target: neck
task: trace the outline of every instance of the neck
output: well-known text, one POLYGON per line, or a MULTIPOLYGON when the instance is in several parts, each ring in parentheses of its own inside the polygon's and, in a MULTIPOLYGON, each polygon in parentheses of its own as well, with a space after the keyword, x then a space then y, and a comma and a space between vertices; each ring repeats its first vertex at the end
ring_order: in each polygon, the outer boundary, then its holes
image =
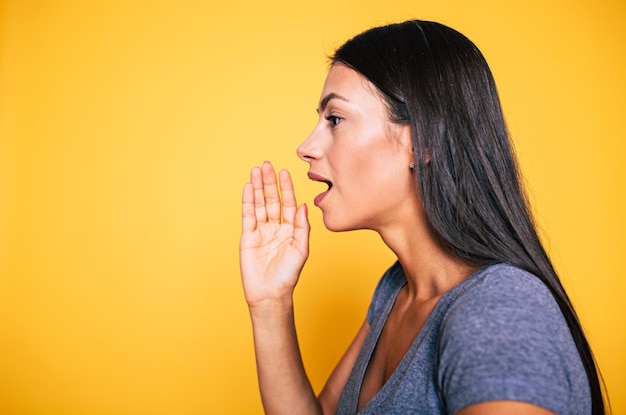
POLYGON ((407 286, 409 298, 416 301, 423 301, 439 297, 462 281, 474 272, 477 267, 462 263, 447 252, 437 242, 423 215, 410 216, 415 219, 409 223, 402 223, 397 226, 390 226, 379 233, 385 244, 394 252, 403 268, 408 282, 407 286))

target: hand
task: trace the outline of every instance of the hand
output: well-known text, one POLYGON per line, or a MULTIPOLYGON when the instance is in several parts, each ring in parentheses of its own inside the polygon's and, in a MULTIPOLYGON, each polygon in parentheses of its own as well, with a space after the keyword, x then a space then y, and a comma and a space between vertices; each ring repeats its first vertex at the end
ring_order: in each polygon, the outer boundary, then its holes
POLYGON ((285 169, 279 173, 280 183, 280 195, 275 171, 269 162, 264 162, 261 168, 256 167, 251 170, 251 181, 244 186, 242 205, 242 234, 240 242, 240 266, 245 296, 250 307, 278 301, 290 301, 301 271, 308 256, 310 226, 308 222, 306 205, 297 206, 292 182, 289 174, 285 169))

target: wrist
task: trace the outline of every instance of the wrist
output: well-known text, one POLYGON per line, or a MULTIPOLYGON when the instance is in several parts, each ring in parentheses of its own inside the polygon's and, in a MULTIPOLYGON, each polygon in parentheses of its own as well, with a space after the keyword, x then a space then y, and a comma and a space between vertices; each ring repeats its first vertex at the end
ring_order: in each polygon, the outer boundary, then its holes
POLYGON ((293 315, 293 298, 289 295, 288 297, 267 299, 252 302, 248 302, 248 306, 250 314, 253 320, 258 319, 271 319, 282 316, 289 315, 293 315))

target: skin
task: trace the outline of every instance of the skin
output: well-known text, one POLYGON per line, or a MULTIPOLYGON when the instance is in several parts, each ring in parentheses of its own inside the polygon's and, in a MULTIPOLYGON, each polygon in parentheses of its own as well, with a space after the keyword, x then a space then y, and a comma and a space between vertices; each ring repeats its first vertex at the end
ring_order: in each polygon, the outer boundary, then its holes
MULTIPOLYGON (((335 64, 329 72, 320 99, 318 123, 308 138, 298 147, 298 156, 310 165, 309 175, 312 179, 332 183, 332 188, 315 199, 328 229, 335 231, 370 229, 378 232, 385 244, 396 254, 406 273, 407 283, 398 296, 365 374, 358 405, 359 410, 365 406, 387 381, 415 339, 439 297, 473 272, 474 268, 458 262, 439 247, 428 226, 409 164, 413 159, 410 127, 390 123, 383 100, 369 81, 353 70, 341 64, 335 64)), ((334 414, 339 397, 369 329, 368 323, 364 322, 344 355, 330 376, 320 395, 316 397, 304 369, 297 339, 293 313, 293 292, 309 252, 309 226, 306 205, 298 205, 289 173, 283 170, 277 177, 270 162, 251 170, 251 176, 243 191, 243 212, 240 263, 244 290, 252 321, 260 390, 265 410, 269 414, 334 414)), ((457 412, 461 415, 484 414, 550 414, 546 410, 526 403, 507 401, 497 401, 473 405, 457 412)))

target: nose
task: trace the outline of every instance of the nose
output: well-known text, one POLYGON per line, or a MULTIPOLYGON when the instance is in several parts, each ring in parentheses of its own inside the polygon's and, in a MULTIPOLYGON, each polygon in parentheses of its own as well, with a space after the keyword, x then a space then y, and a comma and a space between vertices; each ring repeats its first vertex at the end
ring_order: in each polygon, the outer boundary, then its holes
POLYGON ((306 162, 310 162, 314 160, 318 159, 322 157, 322 150, 320 145, 319 138, 318 125, 309 135, 304 142, 299 145, 297 149, 297 154, 299 158, 306 162))

